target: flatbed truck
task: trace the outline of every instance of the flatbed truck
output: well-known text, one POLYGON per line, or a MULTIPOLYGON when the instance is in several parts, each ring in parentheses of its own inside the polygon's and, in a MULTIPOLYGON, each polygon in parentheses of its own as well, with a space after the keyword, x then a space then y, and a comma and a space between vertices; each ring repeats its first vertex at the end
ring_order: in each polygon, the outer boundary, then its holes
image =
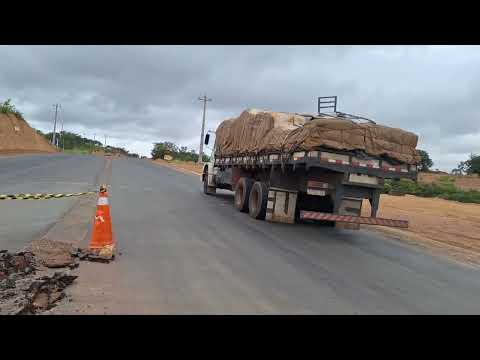
MULTIPOLYGON (((360 224, 380 225, 405 228, 409 225, 407 220, 386 219, 377 217, 380 198, 385 179, 417 179, 417 165, 388 161, 382 158, 352 152, 318 148, 314 151, 297 151, 291 154, 273 153, 257 155, 231 156, 218 156, 214 148, 209 163, 204 165, 202 174, 203 192, 208 195, 215 194, 217 189, 225 189, 234 191, 234 205, 238 211, 249 213, 252 218, 271 222, 292 223, 303 220, 328 221, 340 228, 359 229, 360 224), (362 216, 362 204, 364 199, 369 201, 371 208, 369 216, 362 216)), ((209 134, 206 135, 205 144, 209 143, 209 134)))

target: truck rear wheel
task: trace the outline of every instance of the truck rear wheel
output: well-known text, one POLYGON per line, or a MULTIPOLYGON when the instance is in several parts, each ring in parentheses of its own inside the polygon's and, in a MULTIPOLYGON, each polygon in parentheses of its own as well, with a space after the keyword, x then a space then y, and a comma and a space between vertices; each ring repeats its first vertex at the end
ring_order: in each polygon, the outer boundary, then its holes
POLYGON ((215 194, 216 192, 216 187, 208 186, 208 170, 206 169, 203 175, 203 190, 204 194, 209 195, 215 194))
POLYGON ((249 213, 252 218, 261 220, 265 219, 267 204, 268 196, 268 188, 266 184, 258 181, 253 184, 250 194, 249 201, 249 213))
POLYGON ((244 212, 248 212, 249 198, 253 183, 252 179, 244 177, 241 177, 238 182, 235 189, 235 193, 234 200, 235 206, 239 211, 244 212))

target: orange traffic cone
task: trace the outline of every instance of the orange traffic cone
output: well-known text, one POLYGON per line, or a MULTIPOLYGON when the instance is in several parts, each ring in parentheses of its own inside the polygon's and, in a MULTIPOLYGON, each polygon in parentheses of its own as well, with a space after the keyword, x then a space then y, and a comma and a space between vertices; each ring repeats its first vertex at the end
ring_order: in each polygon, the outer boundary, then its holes
POLYGON ((112 227, 108 199, 108 194, 105 185, 101 185, 94 222, 91 240, 89 248, 93 252, 98 254, 99 256, 107 258, 113 258, 115 244, 112 231, 112 227))

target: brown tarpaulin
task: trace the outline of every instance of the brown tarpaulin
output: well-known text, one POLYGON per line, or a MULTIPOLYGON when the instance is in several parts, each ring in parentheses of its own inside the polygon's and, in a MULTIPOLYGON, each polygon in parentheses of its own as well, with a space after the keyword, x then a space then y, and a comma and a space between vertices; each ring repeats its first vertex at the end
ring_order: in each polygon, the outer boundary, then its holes
POLYGON ((305 123, 305 118, 292 114, 268 112, 253 110, 248 110, 241 113, 238 118, 226 120, 220 124, 216 132, 217 153, 229 156, 239 154, 255 154, 262 150, 268 151, 274 149, 278 151, 286 134, 290 133, 294 129, 305 123))
POLYGON ((251 155, 263 153, 276 152, 310 151, 323 147, 345 151, 360 150, 372 156, 385 156, 405 163, 414 164, 419 162, 420 158, 416 150, 418 139, 417 135, 403 130, 369 123, 357 123, 351 120, 333 117, 316 118, 307 122, 304 117, 296 114, 251 110, 245 110, 238 118, 226 120, 220 124, 216 132, 216 153, 221 156, 251 155))

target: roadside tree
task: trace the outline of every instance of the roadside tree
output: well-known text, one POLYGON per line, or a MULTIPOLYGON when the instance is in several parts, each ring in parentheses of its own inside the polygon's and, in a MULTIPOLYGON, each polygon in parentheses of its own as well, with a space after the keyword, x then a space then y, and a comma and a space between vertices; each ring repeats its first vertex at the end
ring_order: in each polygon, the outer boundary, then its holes
POLYGON ((470 174, 479 174, 480 176, 480 155, 471 154, 469 159, 460 163, 458 166, 459 171, 463 173, 470 174))
POLYGON ((422 150, 417 150, 420 156, 421 156, 420 171, 428 171, 433 165, 434 164, 429 155, 426 151, 422 150))

